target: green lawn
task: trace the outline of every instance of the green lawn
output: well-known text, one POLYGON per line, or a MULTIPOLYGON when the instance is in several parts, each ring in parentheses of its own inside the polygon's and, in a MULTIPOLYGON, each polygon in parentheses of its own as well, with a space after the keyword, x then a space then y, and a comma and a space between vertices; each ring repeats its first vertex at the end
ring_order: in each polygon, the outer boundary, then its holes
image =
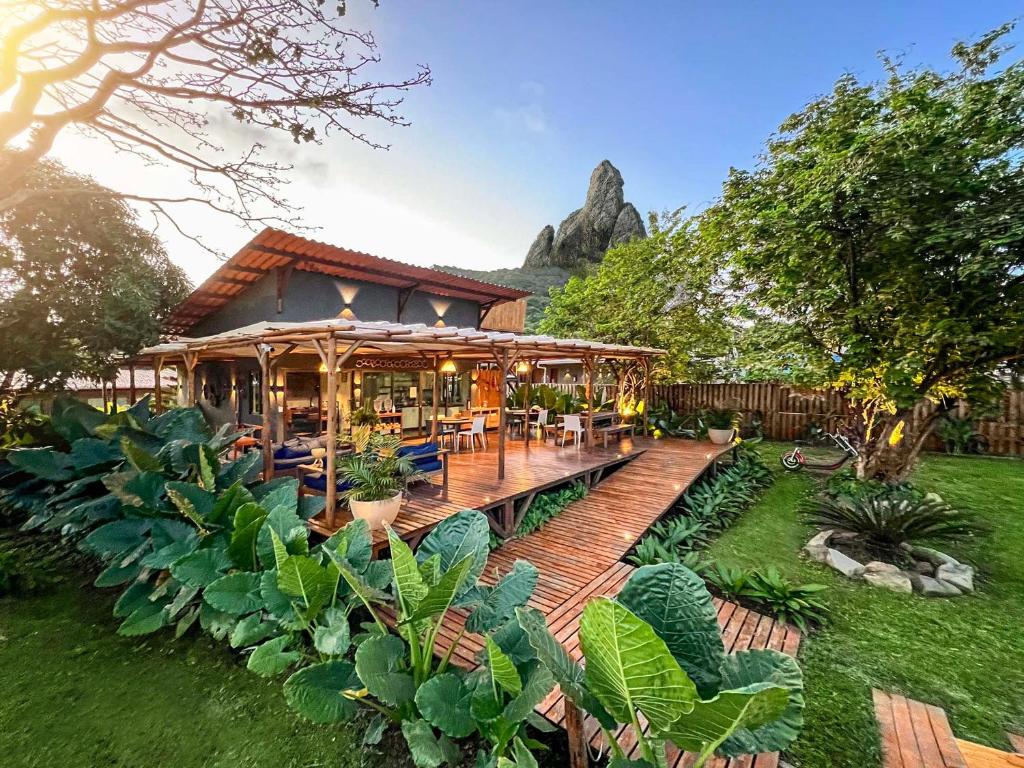
MULTIPOLYGON (((878 763, 878 747, 870 696, 872 685, 897 692, 946 708, 957 736, 1006 749, 1005 728, 1024 734, 1024 462, 1009 459, 927 456, 913 479, 920 488, 935 491, 954 504, 974 511, 992 527, 991 532, 962 545, 945 547, 947 552, 981 569, 979 592, 974 596, 945 600, 899 595, 845 580, 827 568, 799 557, 800 549, 813 532, 797 516, 797 504, 814 490, 817 481, 809 475, 782 474, 764 497, 711 546, 709 555, 718 561, 747 567, 774 565, 792 579, 829 585, 824 597, 832 612, 831 625, 805 639, 800 656, 807 683, 807 715, 804 735, 790 751, 791 762, 810 768, 862 768, 878 763)), ((767 445, 763 452, 775 465, 783 446, 767 445)))
POLYGON ((14 768, 132 768, 165 766, 174 768, 315 767, 345 768, 379 763, 360 746, 356 728, 315 726, 298 720, 284 702, 280 680, 265 681, 246 670, 226 647, 200 634, 176 641, 166 632, 144 641, 118 637, 111 613, 111 591, 99 593, 76 577, 39 596, 0 599, 0 764, 14 768))

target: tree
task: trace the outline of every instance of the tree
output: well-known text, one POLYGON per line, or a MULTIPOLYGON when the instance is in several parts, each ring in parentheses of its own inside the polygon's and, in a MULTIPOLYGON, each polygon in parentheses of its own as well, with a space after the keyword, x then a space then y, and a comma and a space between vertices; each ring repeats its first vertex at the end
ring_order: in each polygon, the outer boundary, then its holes
POLYGON ((0 366, 3 388, 11 386, 17 371, 24 375, 27 388, 58 389, 72 376, 105 377, 113 374, 118 360, 157 340, 162 323, 172 308, 188 294, 191 287, 183 272, 169 261, 157 238, 138 225, 130 207, 88 178, 72 174, 53 162, 44 161, 30 173, 28 183, 37 188, 57 191, 33 196, 0 215, 0 366), (63 187, 88 189, 92 194, 70 197, 59 194, 63 187))
POLYGON ((583 338, 602 342, 662 348, 668 352, 656 373, 662 378, 672 380, 705 381, 716 376, 719 358, 727 352, 732 330, 727 322, 723 297, 712 283, 716 271, 699 250, 692 221, 681 221, 677 215, 651 222, 652 235, 645 239, 634 239, 607 251, 601 263, 585 275, 572 277, 562 289, 551 289, 551 301, 539 326, 540 333, 583 338))
POLYGON ((1019 60, 1002 67, 1008 24, 976 42, 954 46, 955 71, 909 70, 888 59, 886 81, 862 84, 852 74, 840 78, 832 91, 789 118, 769 143, 755 171, 731 171, 721 201, 706 212, 700 229, 707 248, 727 263, 745 302, 768 328, 767 350, 783 356, 791 377, 803 384, 844 388, 858 409, 863 441, 860 476, 894 479, 906 477, 932 428, 934 418, 911 435, 907 427, 912 408, 924 398, 946 405, 954 398, 989 399, 1024 361, 1024 65, 1019 60))
MULTIPOLYGON (((119 151, 134 153, 144 160, 182 166, 195 188, 195 196, 160 197, 119 189, 121 198, 145 202, 170 219, 169 203, 204 203, 250 223, 269 219, 256 210, 269 201, 277 210, 288 209, 280 193, 282 165, 261 159, 262 146, 253 140, 237 159, 227 158, 216 138, 207 133, 208 122, 221 116, 286 135, 296 142, 316 142, 334 130, 377 147, 354 123, 371 117, 392 124, 405 124, 397 111, 404 90, 430 81, 429 69, 422 66, 414 76, 391 84, 371 79, 369 72, 379 60, 373 34, 347 29, 340 24, 346 5, 312 0, 21 0, 3 5, 0 29, 0 173, 6 184, 0 194, 0 212, 34 195, 56 192, 27 182, 30 170, 49 152, 57 136, 69 126, 110 143, 119 151)), ((60 188, 61 194, 96 194, 95 188, 60 188)))

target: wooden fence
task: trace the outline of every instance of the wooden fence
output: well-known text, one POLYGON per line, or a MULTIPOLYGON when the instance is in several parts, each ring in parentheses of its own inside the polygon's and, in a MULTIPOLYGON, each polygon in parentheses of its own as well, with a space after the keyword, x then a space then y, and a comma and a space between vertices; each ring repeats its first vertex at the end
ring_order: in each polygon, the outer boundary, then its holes
MULTIPOLYGON (((708 407, 731 408, 743 413, 746 419, 760 412, 764 434, 768 439, 790 441, 804 436, 812 424, 832 430, 853 420, 851 408, 844 396, 833 390, 811 390, 770 383, 746 383, 742 384, 679 384, 654 386, 653 398, 655 403, 666 402, 675 412, 686 413, 708 407)), ((975 429, 989 441, 989 453, 999 455, 1024 456, 1024 391, 1009 391, 1004 396, 1001 413, 996 419, 975 421, 975 429)), ((931 403, 923 402, 916 407, 908 428, 912 429, 927 417, 934 407, 931 403)), ((934 435, 926 446, 930 450, 940 450, 943 443, 934 435)), ((965 418, 969 411, 965 404, 960 404, 954 413, 965 418)))

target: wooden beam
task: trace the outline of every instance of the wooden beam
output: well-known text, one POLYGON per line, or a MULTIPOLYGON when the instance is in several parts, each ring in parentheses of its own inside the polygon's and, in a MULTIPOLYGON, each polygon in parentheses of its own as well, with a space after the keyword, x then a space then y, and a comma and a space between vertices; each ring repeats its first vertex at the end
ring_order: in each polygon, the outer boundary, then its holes
POLYGON ((419 284, 399 289, 398 294, 396 322, 401 323, 402 321, 402 314, 409 299, 419 286, 419 284))
POLYGON ((276 277, 276 313, 281 314, 284 308, 284 297, 293 267, 291 264, 279 266, 275 269, 276 277))
POLYGON ((439 356, 433 355, 433 362, 432 401, 432 418, 430 436, 431 443, 437 443, 438 437, 438 422, 440 391, 440 376, 438 371, 439 363, 439 356))
POLYGON ((111 387, 112 413, 117 413, 118 390, 117 385, 117 376, 120 369, 116 369, 111 379, 111 387))
POLYGON ((194 374, 198 359, 198 352, 184 352, 182 356, 184 361, 185 369, 186 403, 190 406, 195 406, 197 402, 197 397, 194 374))
POLYGON ((530 414, 531 410, 530 406, 531 380, 533 372, 533 363, 527 360, 528 369, 524 386, 523 410, 525 411, 523 425, 523 429, 524 449, 528 456, 530 445, 530 414))
POLYGON ((326 452, 325 458, 326 466, 326 521, 328 526, 334 528, 337 502, 337 493, 336 480, 337 476, 335 451, 337 427, 336 423, 337 381, 337 340, 331 336, 327 343, 326 357, 327 397, 328 401, 327 424, 327 432, 325 444, 326 452))
POLYGON ((564 698, 565 726, 568 740, 569 754, 569 768, 589 768, 589 760, 588 743, 584 728, 584 721, 583 714, 575 703, 567 697, 564 698))
POLYGON ((135 404, 137 394, 136 390, 135 373, 135 367, 134 363, 130 363, 128 367, 129 375, 129 400, 131 405, 135 404))
POLYGON ((642 365, 644 380, 643 413, 641 414, 643 431, 643 435, 647 438, 649 429, 648 426, 648 411, 651 406, 651 362, 649 358, 645 358, 642 365))
POLYGON ((586 433, 585 443, 588 449, 593 447, 594 441, 593 427, 594 423, 593 385, 594 357, 586 356, 583 361, 583 365, 585 378, 585 393, 587 404, 587 410, 586 433))

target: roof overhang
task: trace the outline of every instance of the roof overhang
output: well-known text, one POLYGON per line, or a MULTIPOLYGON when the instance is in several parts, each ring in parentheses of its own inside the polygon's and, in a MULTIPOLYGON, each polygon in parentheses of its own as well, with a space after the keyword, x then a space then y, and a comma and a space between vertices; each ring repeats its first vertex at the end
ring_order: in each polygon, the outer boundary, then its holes
POLYGON ((527 297, 527 292, 343 248, 304 238, 273 228, 266 228, 221 266, 174 310, 166 325, 166 330, 172 334, 185 332, 200 320, 222 308, 258 281, 280 268, 291 268, 324 274, 339 278, 364 281, 396 288, 406 291, 421 290, 428 293, 474 301, 484 305, 492 305, 527 297))

